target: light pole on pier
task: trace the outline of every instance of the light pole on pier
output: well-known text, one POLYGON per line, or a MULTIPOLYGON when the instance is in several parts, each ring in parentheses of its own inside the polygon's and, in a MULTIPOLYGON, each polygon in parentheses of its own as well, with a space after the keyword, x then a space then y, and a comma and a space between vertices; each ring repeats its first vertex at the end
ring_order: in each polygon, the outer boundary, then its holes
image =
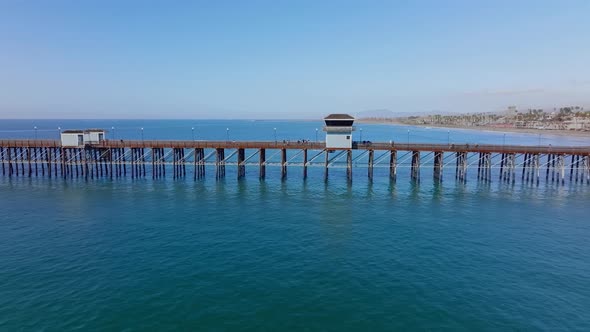
POLYGON ((61 127, 56 128, 58 129, 58 139, 62 138, 61 137, 61 127))
POLYGON ((450 145, 450 130, 448 130, 448 136, 447 134, 448 141, 448 145, 450 145))
POLYGON ((410 131, 408 128, 407 135, 407 142, 409 148, 410 136, 410 131))
POLYGON ((35 136, 35 140, 37 140, 37 126, 34 126, 35 136))
POLYGON ((274 135, 275 145, 277 142, 277 129, 275 126, 274 131, 274 135))
POLYGON ((191 128, 192 134, 192 139, 194 142, 195 138, 194 131, 196 129, 193 127, 191 128))
POLYGON ((362 130, 364 129, 361 128, 359 129, 360 133, 360 139, 359 139, 362 143, 362 130))
POLYGON ((504 132, 503 137, 503 149, 505 146, 506 134, 504 132))
POLYGON ((144 140, 144 129, 145 128, 141 127, 141 137, 142 143, 144 140))
POLYGON ((115 128, 113 125, 111 129, 112 129, 113 140, 114 139, 116 138, 115 132, 115 128))
POLYGON ((229 128, 226 128, 226 133, 227 141, 229 141, 229 128))
POLYGON ((316 128, 315 131, 315 138, 317 144, 318 141, 318 128, 316 128))

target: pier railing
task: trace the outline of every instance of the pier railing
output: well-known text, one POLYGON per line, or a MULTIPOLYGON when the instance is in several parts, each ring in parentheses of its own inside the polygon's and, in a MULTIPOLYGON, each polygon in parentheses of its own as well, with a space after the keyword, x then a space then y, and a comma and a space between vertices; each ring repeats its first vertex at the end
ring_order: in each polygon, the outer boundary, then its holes
MULTIPOLYGON (((386 150, 435 152, 461 152, 506 153, 579 154, 590 154, 590 146, 563 146, 541 145, 524 145, 472 144, 468 143, 462 144, 407 143, 385 142, 355 142, 352 149, 365 150, 386 150)), ((221 140, 107 140, 89 146, 99 148, 202 148, 249 149, 308 149, 317 150, 326 148, 325 143, 316 141, 245 141, 221 140)), ((0 147, 61 147, 60 140, 0 140, 0 147)), ((330 148, 330 150, 347 150, 339 148, 330 148)))

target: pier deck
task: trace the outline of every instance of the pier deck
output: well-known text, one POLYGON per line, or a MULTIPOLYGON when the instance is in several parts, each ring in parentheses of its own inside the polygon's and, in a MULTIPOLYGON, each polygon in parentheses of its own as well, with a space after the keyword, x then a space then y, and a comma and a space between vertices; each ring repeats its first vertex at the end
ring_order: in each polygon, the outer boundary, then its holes
POLYGON ((200 141, 156 140, 107 140, 97 144, 75 147, 65 147, 57 140, 0 140, 0 162, 3 176, 59 176, 65 178, 82 177, 91 178, 133 176, 144 177, 149 174, 154 178, 165 177, 167 169, 176 178, 186 177, 188 167, 193 169, 194 180, 205 177, 206 166, 213 166, 216 178, 225 178, 226 166, 236 165, 238 178, 246 176, 246 166, 257 166, 260 179, 266 177, 266 166, 281 166, 281 178, 286 178, 288 166, 303 167, 303 177, 307 178, 307 168, 313 166, 324 167, 324 179, 328 180, 329 168, 346 168, 347 179, 352 180, 352 168, 363 167, 367 169, 367 176, 372 180, 374 167, 388 167, 390 180, 396 180, 399 168, 409 168, 411 180, 420 181, 420 169, 432 167, 434 179, 441 182, 445 169, 452 168, 458 181, 467 181, 467 170, 477 171, 477 180, 490 181, 496 175, 500 180, 514 183, 518 177, 523 182, 539 183, 542 177, 547 182, 565 183, 566 177, 572 182, 590 183, 590 146, 537 146, 470 144, 435 144, 423 143, 355 142, 352 149, 327 149, 324 142, 296 141, 200 141))

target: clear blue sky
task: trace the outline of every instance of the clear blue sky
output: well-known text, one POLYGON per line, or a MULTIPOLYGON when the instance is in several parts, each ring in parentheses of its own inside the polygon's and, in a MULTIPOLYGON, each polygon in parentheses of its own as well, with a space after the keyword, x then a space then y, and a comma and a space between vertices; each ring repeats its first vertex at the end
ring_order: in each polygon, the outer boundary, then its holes
POLYGON ((523 107, 549 107, 573 104, 590 105, 590 1, 226 1, 189 2, 173 1, 55 1, 0 1, 0 117, 7 118, 308 118, 334 112, 355 112, 374 109, 388 109, 398 112, 422 112, 436 110, 449 112, 492 111, 514 104, 523 107))

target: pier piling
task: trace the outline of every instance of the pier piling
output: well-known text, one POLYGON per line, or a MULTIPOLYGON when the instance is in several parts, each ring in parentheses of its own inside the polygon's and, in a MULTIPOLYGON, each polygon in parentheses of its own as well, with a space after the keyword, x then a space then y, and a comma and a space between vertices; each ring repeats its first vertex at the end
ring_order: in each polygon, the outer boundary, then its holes
POLYGON ((371 182, 373 180, 374 154, 374 150, 369 150, 368 155, 368 177, 371 182))

